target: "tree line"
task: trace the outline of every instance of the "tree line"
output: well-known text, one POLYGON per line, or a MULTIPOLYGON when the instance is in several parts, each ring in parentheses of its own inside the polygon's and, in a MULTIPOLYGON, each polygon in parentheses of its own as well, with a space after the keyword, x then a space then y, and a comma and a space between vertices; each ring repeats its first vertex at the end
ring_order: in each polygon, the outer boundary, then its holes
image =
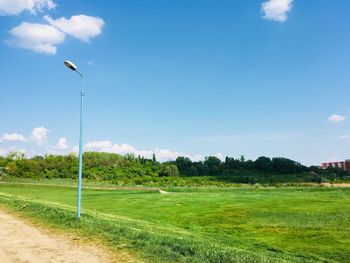
MULTIPOLYGON (((297 182, 316 182, 340 180, 350 180, 349 173, 340 169, 334 168, 322 169, 315 166, 307 167, 295 161, 285 158, 279 157, 271 158, 263 156, 259 157, 255 161, 247 160, 242 156, 237 159, 230 157, 226 157, 223 161, 214 156, 207 157, 202 161, 193 161, 189 158, 180 156, 176 160, 161 163, 157 161, 155 154, 151 160, 138 156, 132 154, 122 155, 112 153, 90 152, 85 152, 83 158, 83 176, 87 179, 99 181, 108 181, 116 183, 128 181, 135 184, 141 184, 151 181, 157 181, 157 178, 172 177, 206 177, 210 176, 211 180, 220 180, 228 182, 249 183, 297 182)), ((14 177, 39 179, 46 178, 69 178, 76 179, 78 171, 78 159, 74 154, 66 155, 57 155, 35 156, 28 159, 23 153, 11 153, 5 157, 0 157, 0 176, 10 176, 14 177)))

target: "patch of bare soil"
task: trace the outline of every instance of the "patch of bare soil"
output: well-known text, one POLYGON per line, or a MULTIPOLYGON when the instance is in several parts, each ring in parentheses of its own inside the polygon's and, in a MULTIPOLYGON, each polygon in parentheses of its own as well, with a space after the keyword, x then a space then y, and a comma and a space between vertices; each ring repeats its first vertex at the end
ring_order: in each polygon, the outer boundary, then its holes
POLYGON ((33 262, 38 263, 78 263, 82 262, 87 263, 114 262, 139 262, 126 252, 115 255, 98 246, 83 244, 80 242, 75 242, 70 238, 61 234, 53 233, 36 227, 10 214, 1 208, 0 213, 0 263, 7 263, 33 262))
POLYGON ((350 187, 350 183, 322 183, 323 186, 330 187, 350 187))

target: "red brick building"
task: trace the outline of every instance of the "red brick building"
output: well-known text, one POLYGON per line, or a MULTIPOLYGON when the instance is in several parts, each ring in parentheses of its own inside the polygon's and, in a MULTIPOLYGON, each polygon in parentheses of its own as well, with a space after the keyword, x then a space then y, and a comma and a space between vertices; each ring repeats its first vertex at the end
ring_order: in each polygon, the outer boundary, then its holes
POLYGON ((331 162, 323 163, 322 162, 321 167, 325 169, 329 167, 338 168, 343 169, 345 171, 349 171, 350 173, 350 159, 348 159, 348 160, 336 162, 331 162))

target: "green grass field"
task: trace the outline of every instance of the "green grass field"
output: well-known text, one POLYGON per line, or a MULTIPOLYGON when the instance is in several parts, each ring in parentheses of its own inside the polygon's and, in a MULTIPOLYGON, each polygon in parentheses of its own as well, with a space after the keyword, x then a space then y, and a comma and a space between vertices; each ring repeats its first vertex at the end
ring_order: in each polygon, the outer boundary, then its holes
POLYGON ((350 256, 350 188, 326 188, 322 187, 278 188, 194 189, 175 189, 167 194, 161 194, 157 191, 133 190, 103 190, 83 189, 82 220, 77 224, 74 219, 74 212, 76 201, 76 189, 59 186, 43 186, 12 184, 0 184, 0 200, 3 204, 21 211, 46 223, 60 225, 65 229, 77 229, 82 233, 102 239, 111 247, 124 247, 133 251, 147 261, 170 262, 312 262, 349 262, 350 256))

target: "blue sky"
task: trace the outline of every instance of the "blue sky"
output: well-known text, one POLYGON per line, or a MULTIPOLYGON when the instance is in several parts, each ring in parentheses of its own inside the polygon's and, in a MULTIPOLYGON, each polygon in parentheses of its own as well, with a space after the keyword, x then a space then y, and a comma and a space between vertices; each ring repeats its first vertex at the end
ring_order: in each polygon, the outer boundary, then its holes
POLYGON ((1 70, 0 89, 0 154, 5 155, 10 151, 26 150, 27 155, 51 153, 64 154, 77 149, 79 128, 79 92, 81 81, 78 75, 64 67, 63 60, 72 60, 86 76, 85 150, 125 153, 131 152, 147 156, 154 152, 160 160, 174 159, 178 155, 185 155, 197 160, 209 155, 255 158, 262 155, 287 157, 309 165, 332 160, 342 160, 350 157, 350 32, 349 1, 283 0, 227 0, 218 1, 200 0, 158 1, 152 0, 136 1, 30 0, 26 6, 20 0, 0 1, 0 66, 1 70))

